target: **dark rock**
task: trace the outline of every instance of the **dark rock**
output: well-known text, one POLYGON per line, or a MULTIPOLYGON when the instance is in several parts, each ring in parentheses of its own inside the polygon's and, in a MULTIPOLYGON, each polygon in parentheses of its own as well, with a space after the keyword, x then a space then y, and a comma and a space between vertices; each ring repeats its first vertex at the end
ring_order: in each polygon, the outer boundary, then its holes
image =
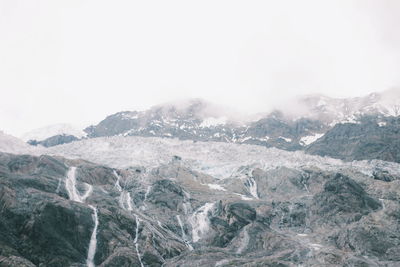
POLYGON ((324 190, 320 193, 314 196, 312 210, 320 217, 319 221, 322 219, 329 223, 330 222, 340 223, 360 220, 361 217, 382 207, 380 202, 369 196, 360 185, 348 177, 338 173, 324 184, 324 190))
POLYGON ((383 118, 372 116, 366 116, 361 119, 359 123, 351 123, 337 124, 322 137, 310 145, 306 149, 306 153, 314 154, 347 160, 359 160, 378 159, 387 161, 400 162, 400 118, 396 117, 388 117, 384 119, 386 126, 381 126, 377 123, 383 118))

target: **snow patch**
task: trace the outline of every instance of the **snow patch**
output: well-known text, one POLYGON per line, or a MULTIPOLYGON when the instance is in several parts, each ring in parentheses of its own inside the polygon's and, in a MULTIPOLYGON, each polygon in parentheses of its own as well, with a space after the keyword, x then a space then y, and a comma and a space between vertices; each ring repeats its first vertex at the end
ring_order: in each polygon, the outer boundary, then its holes
POLYGON ((280 136, 278 137, 286 142, 292 142, 292 139, 290 138, 280 136))
POLYGON ((200 125, 200 127, 207 128, 207 127, 211 127, 215 126, 222 125, 226 124, 227 120, 227 118, 225 117, 213 118, 215 117, 210 117, 205 119, 204 119, 200 125))
POLYGON ((305 145, 305 146, 310 144, 314 142, 318 139, 320 138, 325 134, 314 134, 316 135, 305 136, 300 139, 300 143, 301 145, 305 145))
POLYGON ((220 185, 216 184, 207 184, 207 185, 210 189, 222 191, 227 191, 225 188, 220 185))

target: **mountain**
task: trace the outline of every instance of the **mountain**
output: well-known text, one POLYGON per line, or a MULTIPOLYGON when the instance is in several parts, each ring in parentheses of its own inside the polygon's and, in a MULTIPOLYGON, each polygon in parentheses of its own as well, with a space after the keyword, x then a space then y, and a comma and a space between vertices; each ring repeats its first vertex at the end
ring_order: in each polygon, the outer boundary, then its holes
POLYGON ((120 135, 125 136, 138 136, 176 138, 183 140, 208 141, 231 142, 235 143, 254 144, 270 147, 276 147, 291 150, 299 150, 304 144, 301 140, 324 130, 324 126, 317 121, 304 118, 299 119, 295 121, 286 120, 281 112, 274 112, 263 118, 255 121, 246 120, 244 116, 238 121, 237 116, 230 116, 223 109, 199 99, 185 101, 184 105, 180 104, 168 104, 157 106, 145 111, 121 112, 109 116, 97 125, 91 126, 85 129, 89 138, 120 135))
POLYGON ((55 154, 36 156, 0 153, 0 264, 4 266, 148 266, 312 266, 396 266, 400 261, 398 250, 400 243, 398 212, 400 208, 398 182, 400 178, 399 164, 382 161, 348 163, 337 160, 260 146, 213 142, 198 142, 156 138, 116 136, 83 140, 49 148, 41 148, 36 154, 55 154))
POLYGON ((63 134, 58 135, 52 136, 40 141, 34 140, 29 140, 27 143, 34 146, 41 145, 45 147, 48 147, 55 146, 68 143, 79 140, 76 136, 63 134))
POLYGON ((309 145, 306 149, 307 153, 338 158, 346 160, 378 159, 388 161, 400 162, 400 117, 366 116, 360 119, 357 123, 349 123, 337 124, 322 137, 309 145))
POLYGON ((353 120, 334 124, 324 116, 294 118, 278 110, 254 120, 240 120, 202 101, 196 100, 178 104, 161 105, 146 111, 116 113, 95 126, 86 129, 88 137, 61 144, 58 136, 48 138, 46 142, 55 139, 55 146, 31 146, 12 136, 0 133, 0 182, 0 266, 256 266, 398 266, 400 262, 400 216, 400 166, 398 162, 398 137, 399 118, 382 113, 361 114, 353 120), (219 133, 227 139, 217 139, 214 133, 219 133))
POLYGON ((333 98, 321 95, 309 95, 299 97, 293 101, 294 108, 290 108, 288 113, 293 117, 304 117, 316 119, 332 126, 338 123, 353 122, 364 116, 369 115, 394 116, 400 116, 400 88, 395 88, 393 89, 384 91, 380 93, 372 93, 362 97, 346 98, 333 98))
POLYGON ((33 130, 23 134, 20 138, 25 141, 38 141, 36 142, 42 141, 51 137, 58 135, 63 135, 74 136, 77 138, 81 138, 83 137, 87 134, 80 129, 79 128, 69 124, 53 124, 55 125, 51 125, 33 130))
POLYGON ((34 149, 29 145, 24 142, 20 139, 16 137, 7 134, 1 131, 0 132, 0 151, 5 152, 18 154, 27 153, 32 153, 34 149))
MULTIPOLYGON (((171 103, 160 105, 144 111, 120 112, 109 116, 98 124, 86 128, 85 131, 89 138, 120 135, 125 136, 137 136, 175 138, 183 140, 228 142, 233 143, 259 145, 269 147, 274 147, 290 151, 303 150, 313 154, 326 155, 346 160, 363 159, 383 159, 399 162, 400 155, 398 149, 390 150, 391 140, 395 141, 397 137, 396 132, 400 129, 398 124, 391 124, 392 137, 368 138, 369 147, 384 145, 381 150, 371 154, 361 146, 359 150, 347 147, 346 156, 330 151, 331 143, 325 143, 326 148, 317 149, 340 128, 347 127, 360 127, 350 125, 359 124, 363 121, 373 120, 379 123, 391 117, 395 119, 400 115, 400 91, 393 89, 379 94, 375 93, 362 97, 342 99, 316 95, 298 97, 285 107, 260 116, 256 120, 243 116, 238 121, 237 116, 228 116, 233 112, 224 112, 223 108, 211 104, 199 99, 188 100, 182 103, 171 103), (321 139, 324 135, 328 135, 326 139, 321 139), (319 138, 319 143, 313 145, 319 138)), ((352 136, 352 142, 365 142, 362 135, 352 136)), ((347 144, 349 141, 345 135, 341 135, 342 139, 337 139, 338 143, 347 144)), ((382 131, 374 131, 375 137, 382 131)))

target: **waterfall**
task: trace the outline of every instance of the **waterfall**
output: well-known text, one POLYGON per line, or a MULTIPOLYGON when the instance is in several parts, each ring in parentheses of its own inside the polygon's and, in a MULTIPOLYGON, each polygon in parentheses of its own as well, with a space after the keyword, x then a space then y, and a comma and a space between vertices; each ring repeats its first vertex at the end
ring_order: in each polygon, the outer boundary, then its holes
POLYGON ((142 210, 146 210, 146 202, 149 194, 151 190, 152 186, 150 186, 152 185, 148 186, 145 193, 143 202, 143 206, 141 208, 142 210))
POLYGON ((144 267, 143 262, 142 264, 141 256, 139 252, 138 243, 139 229, 140 221, 137 215, 135 215, 136 223, 135 237, 134 241, 135 247, 139 261, 140 261, 141 267, 144 267))
POLYGON ((88 184, 84 183, 87 189, 83 195, 81 196, 79 192, 76 187, 76 167, 71 167, 67 173, 67 177, 65 182, 65 186, 70 200, 72 200, 78 202, 83 203, 86 199, 92 192, 92 186, 88 184))
POLYGON ((193 250, 193 248, 188 240, 184 230, 183 224, 179 215, 176 215, 176 217, 181 229, 181 234, 182 240, 185 242, 186 246, 190 249, 188 250, 193 250))
MULTIPOLYGON (((86 189, 85 193, 81 196, 76 187, 76 167, 71 167, 68 172, 66 177, 65 186, 70 200, 82 203, 88 198, 91 193, 92 193, 93 189, 92 185, 85 183, 86 189)), ((99 222, 98 221, 98 215, 97 210, 94 206, 88 205, 93 211, 94 226, 93 230, 89 244, 88 253, 86 262, 88 267, 94 267, 94 259, 96 251, 97 245, 97 230, 99 222)))
POLYGON ((71 167, 68 172, 67 174, 67 178, 65 182, 65 186, 69 197, 69 199, 74 200, 72 201, 82 202, 80 195, 76 188, 76 167, 71 167))
POLYGON ((208 214, 210 210, 214 207, 214 203, 207 203, 198 209, 197 209, 191 217, 189 221, 192 226, 192 238, 193 242, 195 242, 199 241, 204 234, 209 230, 209 221, 208 214))
POLYGON ((115 186, 120 193, 122 191, 122 187, 120 185, 120 177, 114 169, 113 173, 114 175, 117 179, 116 184, 115 182, 114 188, 115 186))
POLYGON ((250 177, 246 180, 245 185, 248 189, 249 193, 255 198, 258 199, 257 187, 256 180, 255 182, 254 178, 250 177))
POLYGON ((94 257, 96 252, 97 242, 97 235, 98 221, 98 217, 97 210, 94 206, 90 205, 89 206, 93 211, 94 228, 92 233, 89 245, 88 253, 86 262, 88 267, 94 267, 94 257))
POLYGON ((133 209, 132 204, 132 200, 129 192, 125 191, 122 191, 120 195, 119 202, 121 208, 125 210, 132 211, 133 209))

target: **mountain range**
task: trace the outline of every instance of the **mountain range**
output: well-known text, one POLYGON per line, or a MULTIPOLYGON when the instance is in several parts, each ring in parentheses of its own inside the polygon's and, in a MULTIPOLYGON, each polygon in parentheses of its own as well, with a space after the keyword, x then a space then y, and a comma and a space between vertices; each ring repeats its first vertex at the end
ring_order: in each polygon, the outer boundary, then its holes
POLYGON ((399 162, 400 156, 396 152, 400 144, 398 140, 400 105, 400 94, 398 90, 393 89, 382 93, 373 93, 363 97, 339 99, 318 95, 311 95, 299 97, 286 104, 284 108, 274 110, 268 113, 249 116, 244 116, 200 99, 191 99, 184 101, 159 105, 144 111, 126 111, 113 114, 98 123, 81 130, 62 124, 36 130, 23 135, 24 139, 33 145, 40 145, 48 147, 71 142, 84 138, 91 138, 111 136, 135 136, 173 138, 177 138, 181 140, 210 141, 258 145, 268 147, 274 147, 290 151, 303 150, 307 153, 337 158, 346 160, 378 159, 399 162))
POLYGON ((28 133, 23 140, 0 132, 0 266, 104 266, 214 266, 383 266, 394 267, 400 265, 400 171, 399 122, 397 90, 358 98, 337 99, 316 95, 300 97, 288 106, 249 118, 198 99, 159 105, 144 111, 126 111, 111 115, 97 124, 81 130, 65 125, 53 126, 28 133))

